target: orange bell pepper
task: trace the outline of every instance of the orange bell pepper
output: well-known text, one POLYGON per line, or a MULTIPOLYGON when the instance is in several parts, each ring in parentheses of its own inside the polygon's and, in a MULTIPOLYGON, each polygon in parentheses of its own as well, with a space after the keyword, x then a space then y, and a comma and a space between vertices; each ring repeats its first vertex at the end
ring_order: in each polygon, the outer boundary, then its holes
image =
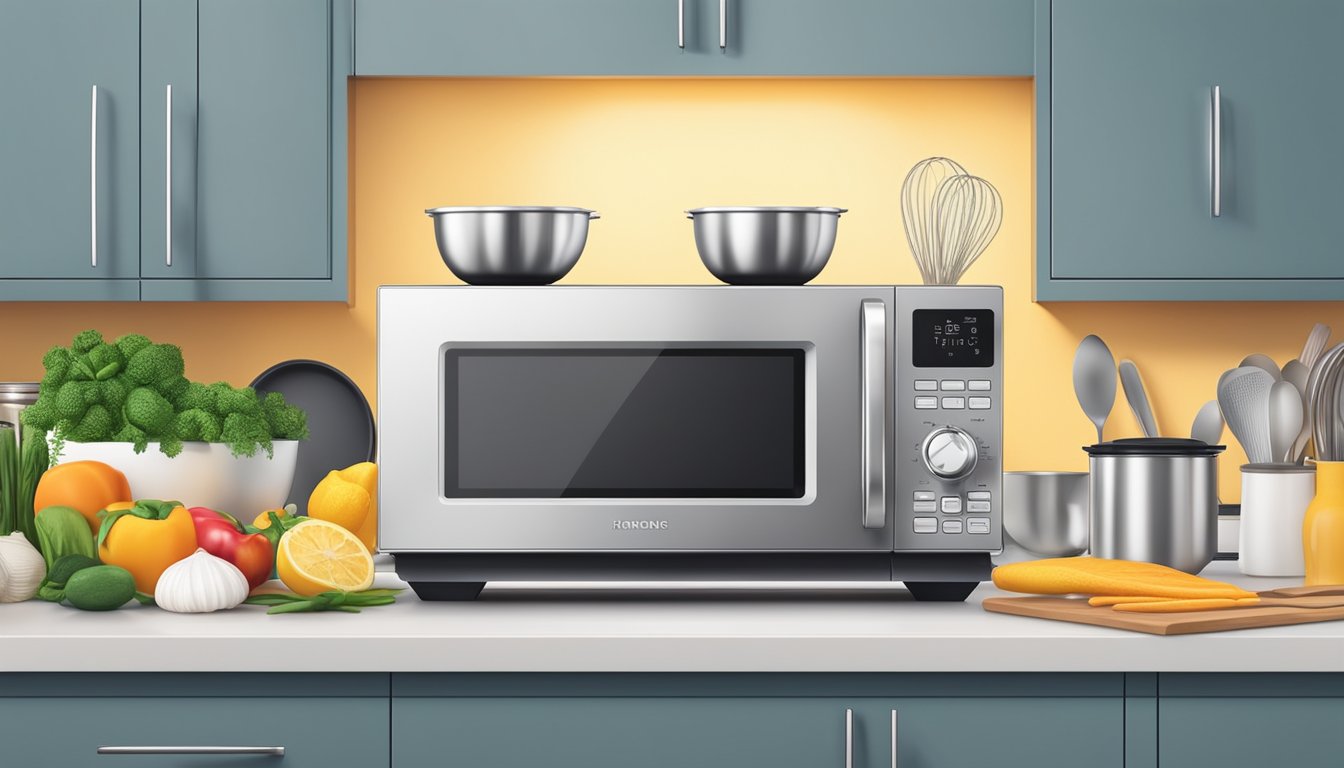
POLYGON ((137 500, 132 506, 114 505, 122 508, 105 511, 98 537, 98 554, 103 563, 122 567, 132 573, 137 591, 152 595, 162 573, 171 565, 193 554, 197 547, 195 524, 188 510, 176 501, 137 500))
POLYGON ((125 475, 115 468, 102 462, 87 460, 59 464, 48 469, 41 476, 36 487, 33 508, 35 513, 49 506, 64 506, 76 509, 87 519, 94 534, 98 533, 101 523, 98 513, 114 502, 125 502, 133 498, 125 475))

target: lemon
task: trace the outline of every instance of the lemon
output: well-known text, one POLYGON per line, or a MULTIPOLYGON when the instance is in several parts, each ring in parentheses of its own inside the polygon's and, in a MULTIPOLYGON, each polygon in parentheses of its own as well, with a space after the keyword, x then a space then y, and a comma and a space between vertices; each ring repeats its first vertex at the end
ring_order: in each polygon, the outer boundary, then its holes
POLYGON ((296 594, 310 596, 329 591, 360 591, 370 588, 374 577, 374 566, 371 554, 355 534, 338 525, 327 521, 314 519, 293 528, 280 539, 276 559, 276 570, 282 582, 296 594))
POLYGON ((376 506, 377 482, 377 465, 371 462, 362 462, 343 469, 330 471, 316 486, 308 499, 307 512, 309 517, 334 523, 356 534, 371 552, 376 546, 377 516, 376 506))

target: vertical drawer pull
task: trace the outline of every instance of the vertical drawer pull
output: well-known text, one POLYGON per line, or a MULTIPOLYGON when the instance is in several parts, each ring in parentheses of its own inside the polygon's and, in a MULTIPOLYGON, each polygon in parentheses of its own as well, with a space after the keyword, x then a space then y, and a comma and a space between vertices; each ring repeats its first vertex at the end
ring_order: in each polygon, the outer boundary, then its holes
POLYGON ((165 169, 165 267, 172 267, 172 227, 173 204, 172 171, 173 152, 172 145, 173 132, 172 117, 173 112, 172 93, 172 85, 168 84, 165 88, 165 169))
POLYGON ((719 0, 719 46, 722 52, 726 52, 727 44, 727 0, 719 0))
POLYGON ((685 50, 685 0, 678 0, 677 5, 677 11, 678 15, 677 24, 677 31, 678 49, 685 50))
POLYGON ((228 756, 249 755, 262 755, 283 757, 285 753, 285 746, 169 746, 154 745, 150 746, 99 746, 96 753, 100 755, 224 755, 228 756))
POLYGON ((1216 85, 1211 89, 1210 136, 1210 178, 1211 212, 1212 217, 1216 218, 1221 216, 1222 154, 1221 87, 1216 85))
POLYGON ((897 712, 894 708, 890 713, 891 717, 890 732, 891 746, 891 753, 890 768, 898 768, 898 719, 897 712))
POLYGON ((93 84, 91 94, 91 128, 90 179, 91 251, 91 268, 97 268, 98 256, 98 172, 97 159, 98 137, 98 86, 93 84))

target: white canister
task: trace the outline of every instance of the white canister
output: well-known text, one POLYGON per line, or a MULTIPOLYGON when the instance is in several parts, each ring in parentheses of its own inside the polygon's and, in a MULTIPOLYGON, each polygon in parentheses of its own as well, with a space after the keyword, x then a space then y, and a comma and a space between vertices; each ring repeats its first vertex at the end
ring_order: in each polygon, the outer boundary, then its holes
POLYGON ((1241 467, 1242 493, 1239 544, 1239 563, 1242 573, 1255 576, 1278 577, 1302 577, 1305 573, 1302 531, 1305 511, 1315 494, 1315 473, 1313 468, 1276 464, 1248 464, 1241 467))

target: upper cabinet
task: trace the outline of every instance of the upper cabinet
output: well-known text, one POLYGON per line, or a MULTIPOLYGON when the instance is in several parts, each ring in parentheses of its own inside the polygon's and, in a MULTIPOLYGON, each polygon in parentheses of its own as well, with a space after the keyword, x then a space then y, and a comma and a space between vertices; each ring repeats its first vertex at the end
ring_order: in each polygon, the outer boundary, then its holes
POLYGON ((1049 84, 1038 122, 1038 146, 1045 149, 1037 181, 1045 216, 1038 227, 1037 296, 1039 300, 1169 300, 1344 299, 1344 263, 1336 230, 1344 162, 1344 104, 1334 96, 1341 67, 1336 53, 1338 33, 1344 29, 1344 3, 1315 0, 1047 0, 1049 45, 1043 47, 1049 84))
POLYGON ((0 5, 0 100, 8 110, 0 125, 0 300, 343 300, 347 298, 346 245, 346 76, 350 73, 353 40, 349 0, 5 0, 0 5))
POLYGON ((356 0, 356 74, 388 76, 525 76, 529 75, 618 76, 1031 76, 1034 66, 1033 0, 566 0, 356 0))
POLYGON ((0 278, 0 300, 41 300, 45 299, 122 300, 138 298, 139 240, 137 196, 139 169, 138 61, 139 41, 137 0, 8 0, 0 4, 0 149, 0 278))

